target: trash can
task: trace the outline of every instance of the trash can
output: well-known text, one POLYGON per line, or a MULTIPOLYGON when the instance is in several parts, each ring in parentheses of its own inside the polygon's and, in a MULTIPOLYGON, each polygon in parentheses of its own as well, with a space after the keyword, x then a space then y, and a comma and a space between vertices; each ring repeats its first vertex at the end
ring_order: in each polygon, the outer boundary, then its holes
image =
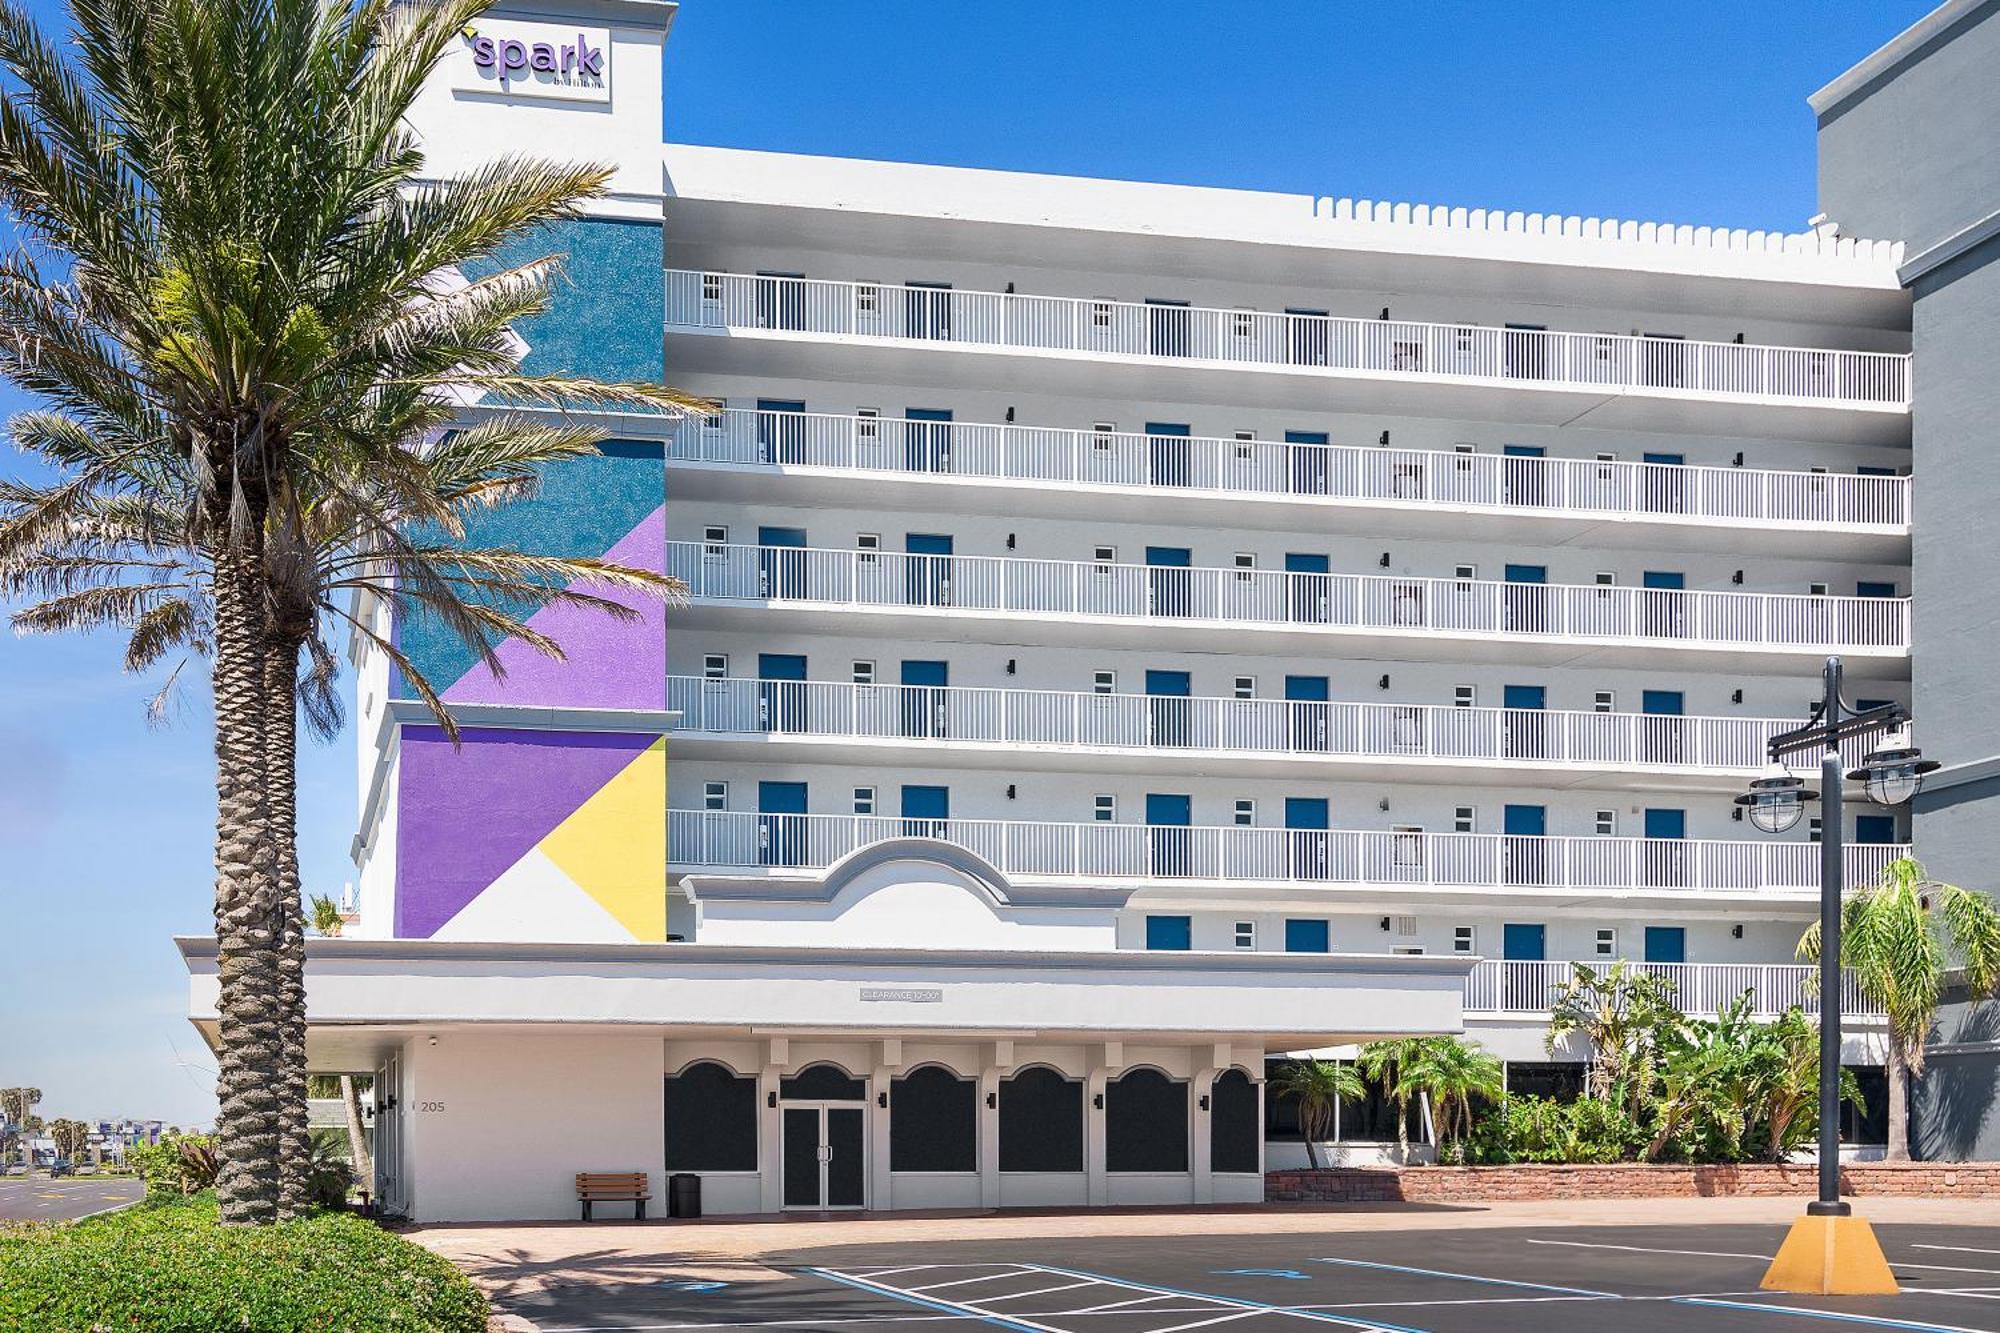
POLYGON ((692 1219, 701 1217, 701 1177, 692 1173, 676 1173, 669 1177, 668 1216, 674 1218, 692 1219))

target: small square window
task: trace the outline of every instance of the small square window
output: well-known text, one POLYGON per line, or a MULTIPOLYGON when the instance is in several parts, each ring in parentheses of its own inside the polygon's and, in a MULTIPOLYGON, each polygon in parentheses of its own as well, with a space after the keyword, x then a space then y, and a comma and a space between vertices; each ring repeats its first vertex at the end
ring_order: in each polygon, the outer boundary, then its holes
POLYGON ((1462 455, 1469 455, 1476 452, 1476 445, 1469 443, 1458 443, 1453 446, 1454 453, 1462 455))
POLYGON ((1470 708, 1475 706, 1476 700, 1476 686, 1469 684, 1462 684, 1454 686, 1454 707, 1461 708, 1470 708))
POLYGON ((1256 698, 1256 678, 1252 676, 1236 676, 1233 681, 1232 691, 1234 698, 1241 700, 1247 700, 1256 698))
POLYGON ((1114 670, 1098 670, 1093 673, 1093 692, 1104 696, 1113 693, 1116 687, 1116 674, 1114 670))
POLYGON ((728 677, 729 658, 727 654, 706 654, 703 660, 703 674, 706 679, 719 680, 728 677))
POLYGON ((1476 952, 1476 941, 1475 928, 1468 925, 1462 925, 1454 928, 1452 949, 1454 953, 1465 954, 1472 954, 1476 952))
POLYGON ((1256 945, 1256 931, 1254 922, 1246 921, 1239 921, 1234 924, 1233 936, 1235 947, 1239 949, 1254 949, 1256 945))
POLYGON ((1099 452, 1110 452, 1114 445, 1114 436, 1117 428, 1115 422, 1099 421, 1093 425, 1093 449, 1099 452))
POLYGON ((1091 320, 1093 327, 1101 329, 1110 327, 1112 320, 1112 302, 1104 300, 1090 302, 1091 320))
POLYGON ((1593 700, 1593 710, 1598 713, 1609 713, 1614 711, 1615 699, 1615 692, 1608 690, 1594 691, 1593 700))
POLYGON ((1615 810, 1597 810, 1595 814, 1594 830, 1597 835, 1604 836, 1614 836, 1617 831, 1617 816, 1615 810))
POLYGON ((1476 815, 1476 807, 1463 806, 1454 808, 1454 831, 1458 833, 1471 833, 1475 831, 1476 815))
POLYGON ((1477 576, 1477 566, 1470 564, 1459 564, 1454 567, 1454 578, 1463 581, 1475 580, 1477 576))
POLYGON ((1615 462, 1617 458, 1616 453, 1606 452, 1600 452, 1595 455, 1597 461, 1601 463, 1608 463, 1615 462))
POLYGON ((1234 332, 1236 337, 1240 339, 1248 339, 1254 335, 1255 327, 1255 312, 1251 310, 1239 310, 1234 312, 1234 332))
POLYGON ((704 273, 702 277, 702 301, 713 303, 719 303, 722 298, 722 275, 713 273, 704 273))
POLYGON ((1249 461, 1253 459, 1255 454, 1255 433, 1250 431, 1236 431, 1234 435, 1234 457, 1240 461, 1249 461))
POLYGON ((1813 843, 1822 842, 1823 830, 1822 818, 1814 817, 1809 820, 1808 829, 1808 840, 1813 843))
POLYGON ((876 684, 876 665, 873 661, 861 660, 854 660, 852 664, 852 679, 854 684, 866 686, 876 684))
POLYGON ((858 312, 865 315, 872 315, 878 312, 880 288, 875 284, 861 284, 856 287, 856 304, 858 312))
POLYGON ((726 781, 708 781, 704 787, 704 808, 710 811, 721 811, 727 808, 728 785, 726 781))
POLYGON ((1239 582, 1249 582, 1253 578, 1256 565, 1255 553, 1239 552, 1234 555, 1234 567, 1237 572, 1236 577, 1239 582))
POLYGON ((1616 586, 1617 580, 1615 572, 1607 571, 1600 571, 1595 574, 1595 583, 1599 586, 1616 586))
POLYGON ((853 813, 858 816, 873 816, 876 811, 876 788, 872 786, 855 786, 853 790, 853 813))
POLYGON ((1097 566, 1097 572, 1101 575, 1107 575, 1111 572, 1109 566, 1116 561, 1116 547, 1107 545, 1093 546, 1093 560, 1097 566))
POLYGON ((1617 952, 1617 934, 1615 928, 1600 928, 1595 933, 1595 954, 1599 957, 1615 957, 1617 952))
POLYGON ((729 528, 724 525, 706 525, 703 530, 704 554, 708 560, 722 560, 726 554, 725 549, 729 540, 729 528))
POLYGON ((1829 585, 1823 582, 1817 582, 1809 584, 1809 595, 1817 597, 1823 597, 1828 595, 1829 589, 1829 585))
POLYGON ((879 534, 871 533, 858 533, 856 539, 856 548, 859 553, 858 560, 859 564, 865 567, 874 566, 879 563, 879 554, 881 550, 881 538, 879 534))
POLYGON ((1236 826, 1248 827, 1254 825, 1256 808, 1254 799, 1239 799, 1234 802, 1233 811, 1233 821, 1236 826))
POLYGON ((857 438, 864 442, 873 442, 879 437, 879 408, 863 407, 856 410, 856 428, 857 438))
POLYGON ((1093 797, 1093 818, 1095 822, 1114 822, 1116 814, 1116 797, 1111 794, 1098 794, 1093 797))

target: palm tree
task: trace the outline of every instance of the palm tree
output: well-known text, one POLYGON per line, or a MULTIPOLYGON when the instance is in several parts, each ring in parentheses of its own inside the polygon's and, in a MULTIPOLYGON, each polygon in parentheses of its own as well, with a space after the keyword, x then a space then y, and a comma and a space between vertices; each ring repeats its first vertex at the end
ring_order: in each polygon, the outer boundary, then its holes
POLYGON ((1402 1159, 1407 1161, 1409 1149, 1408 1106, 1419 1090, 1407 1081, 1407 1071, 1421 1054, 1421 1038, 1399 1038, 1369 1042, 1360 1047, 1356 1062, 1362 1074, 1377 1084, 1396 1110, 1397 1143, 1402 1159))
POLYGON ((1340 1101, 1355 1101, 1366 1095, 1362 1079, 1353 1066, 1346 1063, 1309 1057, 1284 1064, 1271 1082, 1273 1096, 1295 1099, 1298 1103, 1300 1126, 1304 1136, 1309 1166, 1320 1167, 1317 1145, 1325 1136, 1340 1101))
POLYGON ((1420 1095, 1427 1096, 1434 1108, 1439 1150, 1449 1141, 1469 1136, 1472 1126, 1472 1107, 1475 1102, 1498 1102, 1505 1094, 1505 1072, 1500 1060, 1475 1043, 1448 1035, 1417 1039, 1407 1064, 1401 1070, 1399 1083, 1420 1095))
MULTIPOLYGON (((1909 1160, 1908 1081, 1924 1072, 1924 1048, 1951 972, 1959 971, 1968 990, 1977 998, 1988 997, 2000 983, 2000 911, 1987 895, 1928 879, 1920 862, 1904 856, 1886 864, 1877 885, 1852 892, 1844 902, 1841 919, 1841 964, 1852 974, 1861 993, 1886 1012, 1889 1029, 1887 1076, 1888 1160, 1909 1160)), ((1802 938, 1797 949, 1802 959, 1817 961, 1821 950, 1817 923, 1802 938)))
POLYGON ((1555 990, 1544 1044, 1550 1052, 1570 1033, 1582 1034, 1591 1049, 1586 1091, 1599 1100, 1621 1099, 1628 1113, 1637 1115, 1654 1078, 1660 1044, 1683 1020, 1674 998, 1675 984, 1660 975, 1633 968, 1622 958, 1601 971, 1582 963, 1572 963, 1572 976, 1555 990))
MULTIPOLYGON (((55 464, 57 482, 0 502, 0 571, 43 600, 43 627, 119 622, 146 644, 205 637, 215 707, 220 1196, 227 1222, 264 1222, 302 1206, 304 1135, 300 939, 290 793, 292 694, 301 649, 299 613, 286 563, 334 571, 314 592, 375 586, 400 607, 421 605, 493 663, 493 645, 513 635, 547 650, 506 607, 509 584, 567 598, 577 577, 665 593, 659 574, 451 550, 458 511, 424 465, 430 445, 469 394, 499 405, 686 407, 691 400, 654 385, 608 385, 519 373, 508 326, 545 308, 552 260, 532 260, 458 287, 433 280, 443 269, 492 261, 505 243, 575 210, 609 178, 601 168, 506 159, 459 181, 429 185, 404 117, 440 55, 489 0, 406 6, 387 0, 97 0, 74 11, 73 61, 10 0, 0 0, 0 197, 27 240, 0 268, 0 372, 50 406, 11 423, 14 441, 55 464), (134 550, 91 530, 106 514, 139 533, 134 550), (338 555, 320 562, 314 534, 338 533, 338 555), (199 583, 200 604, 163 590, 199 583)), ((503 417, 466 432, 502 461, 536 430, 586 432, 503 417)))

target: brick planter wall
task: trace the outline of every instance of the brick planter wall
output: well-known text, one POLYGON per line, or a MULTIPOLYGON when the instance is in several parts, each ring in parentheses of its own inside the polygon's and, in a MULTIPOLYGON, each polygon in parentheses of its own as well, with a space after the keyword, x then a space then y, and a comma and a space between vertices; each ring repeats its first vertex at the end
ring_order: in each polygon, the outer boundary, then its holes
MULTIPOLYGON (((1275 1202, 1388 1202, 1459 1203, 1522 1200, 1720 1196, 1764 1197, 1809 1195, 1816 1191, 1817 1171, 1813 1165, 1748 1164, 1717 1166, 1615 1164, 1611 1165, 1524 1165, 1485 1167, 1339 1168, 1280 1170, 1266 1175, 1266 1199, 1275 1202)), ((1841 1193, 1859 1196, 1879 1195, 2000 1197, 2000 1163, 1962 1164, 1922 1163, 1892 1165, 1873 1163, 1843 1166, 1841 1193)))

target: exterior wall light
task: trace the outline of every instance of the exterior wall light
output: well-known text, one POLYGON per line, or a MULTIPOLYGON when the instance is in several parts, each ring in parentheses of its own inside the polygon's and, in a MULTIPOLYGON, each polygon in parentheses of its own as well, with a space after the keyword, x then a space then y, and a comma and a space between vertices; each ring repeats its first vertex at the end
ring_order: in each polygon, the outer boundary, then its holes
POLYGON ((1803 814, 1805 803, 1818 799, 1818 794, 1807 789, 1803 779, 1780 769, 1765 777, 1752 781, 1749 792, 1735 798, 1735 804, 1747 810, 1749 820, 1761 831, 1773 834, 1783 833, 1796 826, 1803 814))

